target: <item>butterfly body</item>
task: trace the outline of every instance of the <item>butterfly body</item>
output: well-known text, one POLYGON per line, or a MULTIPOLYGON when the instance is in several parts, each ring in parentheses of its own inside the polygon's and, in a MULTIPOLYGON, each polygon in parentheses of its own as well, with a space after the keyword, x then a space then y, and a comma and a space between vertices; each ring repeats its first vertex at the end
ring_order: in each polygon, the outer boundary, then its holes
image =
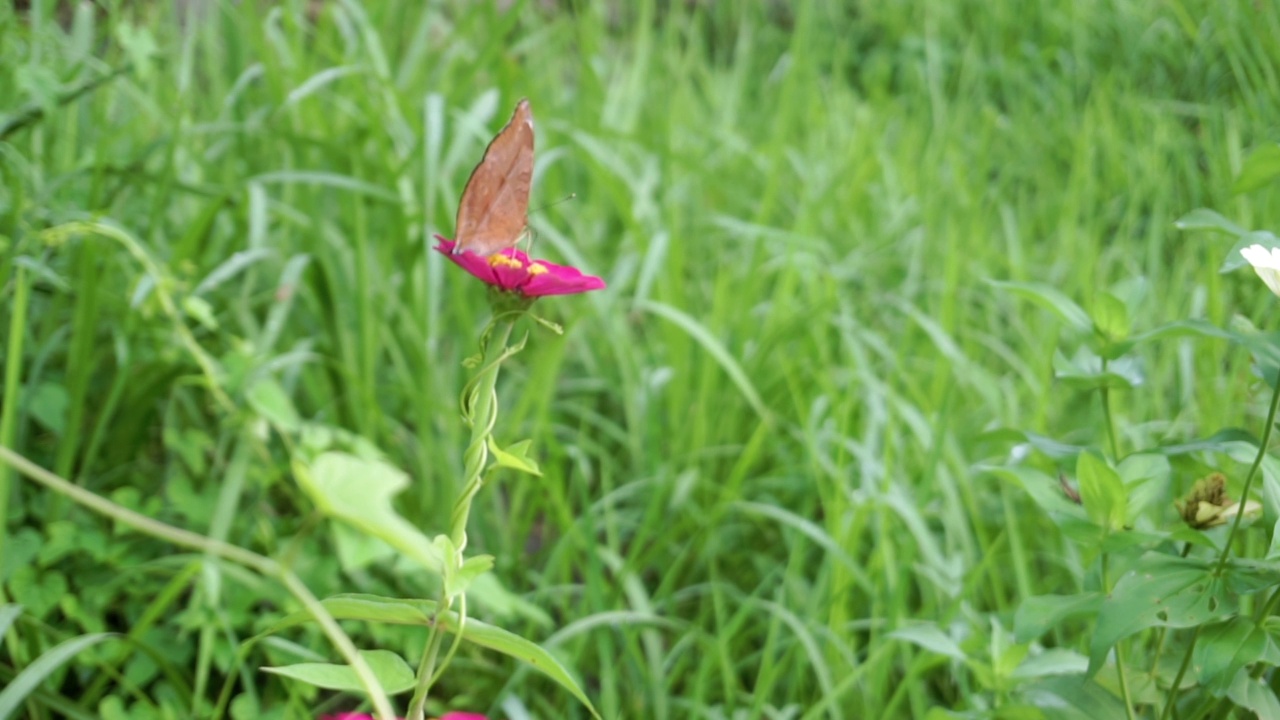
POLYGON ((464 189, 457 212, 454 255, 470 251, 483 257, 512 247, 526 234, 529 197, 533 171, 534 129, 533 118, 528 100, 523 99, 517 104, 511 119, 489 144, 480 163, 474 169, 464 189))

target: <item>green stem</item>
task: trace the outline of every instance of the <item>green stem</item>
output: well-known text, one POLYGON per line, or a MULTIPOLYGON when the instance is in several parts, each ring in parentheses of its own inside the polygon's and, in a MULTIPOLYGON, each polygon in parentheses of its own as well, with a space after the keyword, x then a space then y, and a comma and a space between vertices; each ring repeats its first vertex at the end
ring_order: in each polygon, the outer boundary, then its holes
MULTIPOLYGON (((1104 418, 1104 422, 1109 442, 1111 458, 1113 462, 1119 462, 1118 440, 1116 435, 1111 405, 1111 394, 1107 385, 1103 384, 1100 388, 1100 393, 1104 418)), ((1104 376, 1108 369, 1108 361, 1103 358, 1101 370, 1104 376)))
MULTIPOLYGON (((1224 572, 1230 549, 1244 517, 1250 489, 1264 459, 1274 427, 1277 410, 1280 405, 1280 373, 1278 373, 1261 439, 1258 447, 1258 451, 1247 475, 1240 495, 1239 506, 1227 538, 1224 543, 1217 562, 1214 574, 1220 578, 1224 572)), ((1226 698, 1221 698, 1212 706, 1220 710, 1225 707, 1226 698)), ((1189 658, 1195 645, 1195 636, 1188 645, 1186 652, 1189 658)), ((1268 608, 1274 603, 1277 596, 1273 595, 1267 602, 1268 608)), ((1251 677, 1259 677, 1260 675, 1254 675, 1251 669, 1251 677)))
MULTIPOLYGON (((463 391, 461 406, 463 419, 471 428, 471 437, 464 456, 464 487, 452 510, 449 535, 456 555, 443 561, 452 565, 444 569, 446 574, 456 571, 463 564, 463 553, 467 543, 466 528, 473 500, 483 486, 488 457, 488 443, 497 418, 498 407, 496 385, 502 361, 513 353, 507 346, 516 317, 503 314, 495 317, 483 335, 482 343, 483 364, 475 377, 463 391)), ((406 720, 423 720, 430 689, 456 651, 459 644, 455 641, 438 670, 435 665, 443 639, 438 621, 432 624, 425 651, 417 672, 417 682, 406 720)), ((437 604, 437 617, 451 607, 453 598, 449 596, 447 587, 442 587, 440 599, 437 604)), ((461 624, 465 623, 466 605, 464 596, 460 605, 459 640, 461 636, 461 624)))
POLYGON ((1244 510, 1246 506, 1252 484, 1265 457, 1274 425, 1278 407, 1280 407, 1280 376, 1278 376, 1276 382, 1261 439, 1259 443, 1258 451, 1247 475, 1239 499, 1240 506, 1218 559, 1216 573, 1220 577, 1225 568, 1232 543, 1237 534, 1245 514, 1244 510))
POLYGON ((488 443, 497 415, 496 384, 501 362, 508 355, 507 344, 514 325, 513 321, 501 318, 494 318, 496 337, 492 338, 485 352, 485 363, 469 388, 464 390, 463 411, 464 421, 471 426, 471 436, 464 458, 464 489, 452 511, 450 527, 450 538, 460 554, 464 550, 466 542, 466 528, 472 502, 483 483, 483 475, 487 463, 488 443))
POLYGON ((7 447, 0 446, 0 462, 15 469, 32 480, 92 510, 145 534, 191 549, 238 563, 268 577, 276 578, 314 618, 331 642, 353 670, 370 699, 379 720, 393 720, 396 716, 389 699, 373 673, 350 639, 311 591, 294 574, 272 559, 237 546, 169 525, 107 500, 38 466, 7 447))

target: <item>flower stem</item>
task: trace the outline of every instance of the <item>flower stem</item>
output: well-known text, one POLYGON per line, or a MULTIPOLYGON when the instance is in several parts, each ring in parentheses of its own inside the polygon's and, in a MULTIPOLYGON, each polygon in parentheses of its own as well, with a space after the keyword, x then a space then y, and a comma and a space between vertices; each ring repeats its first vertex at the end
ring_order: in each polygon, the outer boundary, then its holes
MULTIPOLYGON (((483 362, 474 379, 464 388, 460 405, 463 419, 471 428, 471 437, 464 456, 464 487, 451 512, 449 536, 456 555, 443 561, 451 566, 446 573, 462 567, 467 539, 466 528, 473 500, 483 485, 488 456, 488 443, 497 418, 498 408, 496 386, 501 363, 516 350, 506 347, 514 325, 515 316, 503 313, 495 317, 483 334, 481 343, 483 362)), ((424 654, 418 668, 415 690, 406 720, 424 720, 429 690, 457 649, 457 642, 452 646, 440 667, 435 665, 443 639, 438 616, 451 608, 453 599, 447 593, 447 588, 442 588, 437 606, 437 621, 432 623, 424 654)), ((459 638, 465 618, 465 597, 460 605, 459 638)))
POLYGON ((471 428, 471 438, 465 453, 464 488, 452 511, 450 527, 450 537, 461 556, 466 544, 466 527, 473 499, 481 487, 488 456, 488 442, 497 417, 496 384, 501 362, 509 355, 507 343, 515 323, 510 319, 499 317, 494 319, 491 329, 497 332, 484 351, 485 362, 474 380, 464 391, 462 406, 463 419, 471 428))

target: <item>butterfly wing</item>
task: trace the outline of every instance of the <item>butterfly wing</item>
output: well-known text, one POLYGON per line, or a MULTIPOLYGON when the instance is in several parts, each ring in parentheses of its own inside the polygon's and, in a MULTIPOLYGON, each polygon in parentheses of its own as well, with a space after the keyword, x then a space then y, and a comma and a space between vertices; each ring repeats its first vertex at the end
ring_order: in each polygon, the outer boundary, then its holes
POLYGON ((454 253, 470 251, 480 255, 487 255, 514 246, 525 232, 533 167, 534 127, 529 101, 522 99, 517 105, 510 121, 489 144, 482 159, 473 171, 462 194, 457 215, 454 253))

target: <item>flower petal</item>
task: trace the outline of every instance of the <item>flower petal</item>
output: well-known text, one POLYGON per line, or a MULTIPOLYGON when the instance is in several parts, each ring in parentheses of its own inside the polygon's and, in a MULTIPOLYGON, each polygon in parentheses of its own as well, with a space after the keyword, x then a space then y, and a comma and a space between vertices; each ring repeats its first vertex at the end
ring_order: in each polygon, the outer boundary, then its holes
POLYGON ((607 284, 600 278, 586 275, 576 268, 558 265, 544 261, 531 261, 525 252, 512 248, 484 258, 469 251, 454 255, 452 251, 457 243, 437 235, 438 244, 434 248, 475 277, 490 285, 529 297, 572 294, 605 288, 607 284))

